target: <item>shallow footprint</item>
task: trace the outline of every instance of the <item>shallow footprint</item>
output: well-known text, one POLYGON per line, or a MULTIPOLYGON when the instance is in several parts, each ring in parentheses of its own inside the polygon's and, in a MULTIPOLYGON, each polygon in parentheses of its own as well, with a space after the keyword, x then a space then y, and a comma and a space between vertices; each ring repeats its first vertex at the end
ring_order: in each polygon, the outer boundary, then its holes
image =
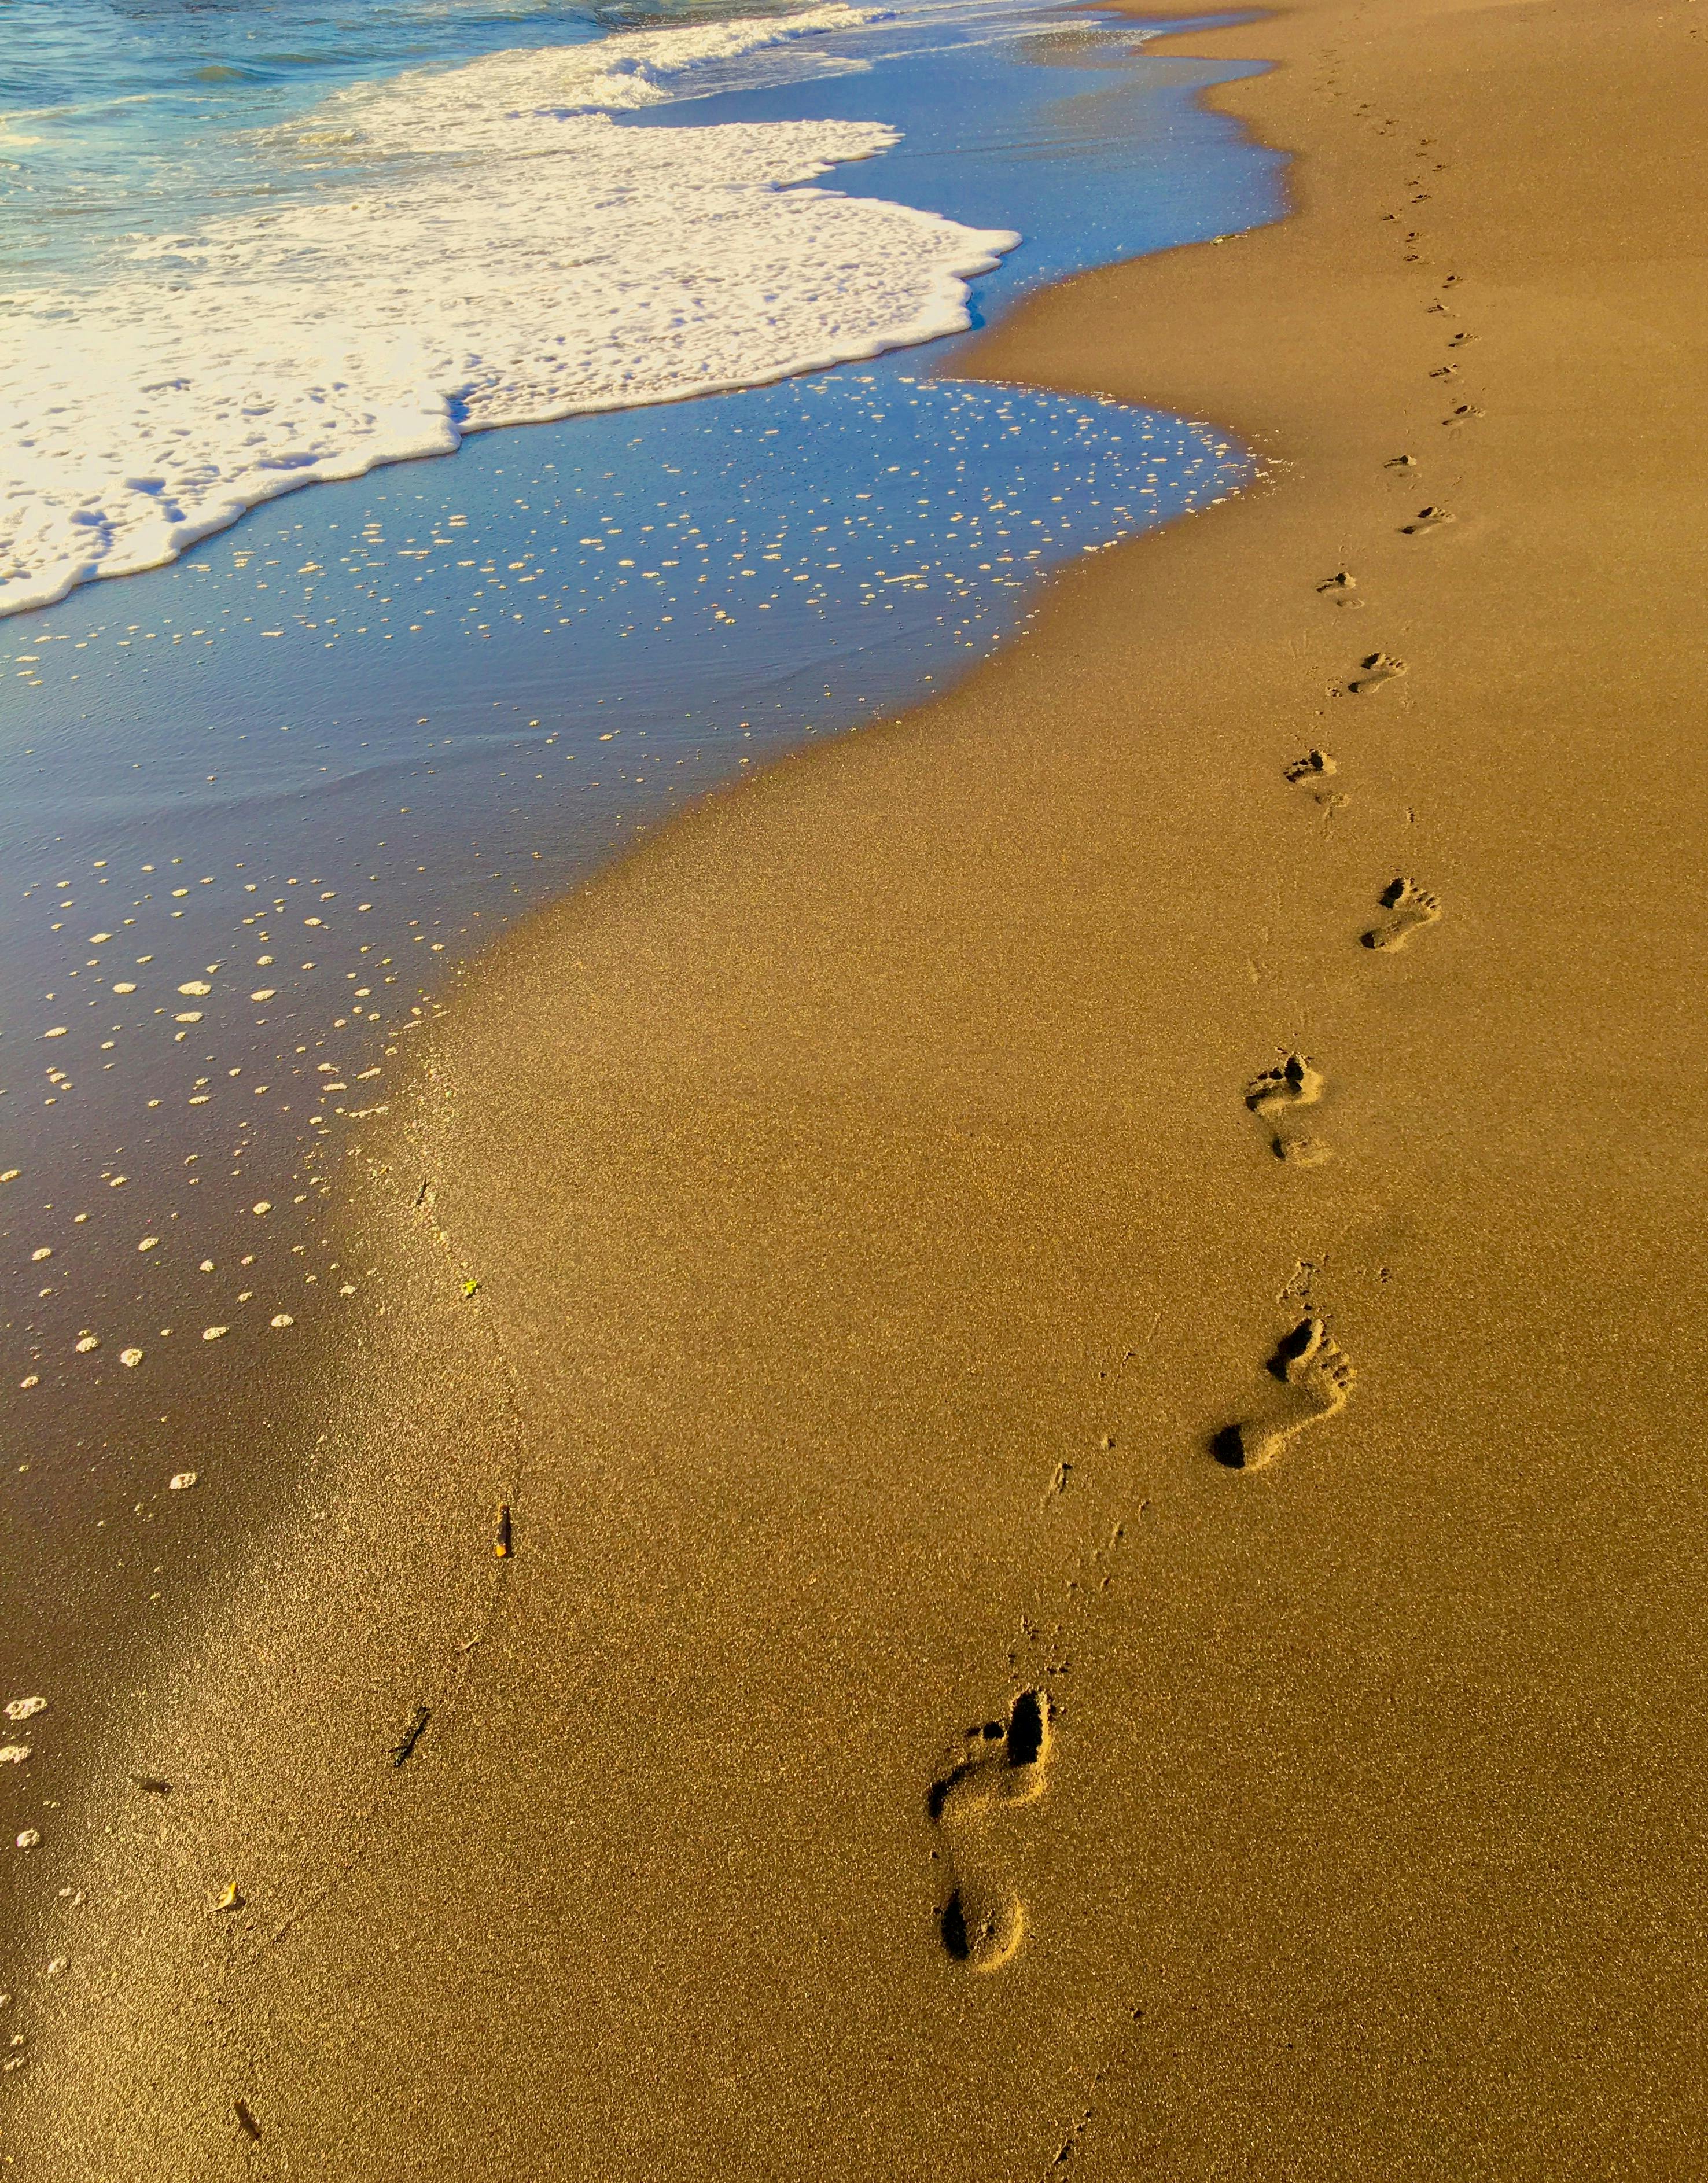
POLYGON ((1293 1166, 1313 1167, 1323 1164, 1332 1158, 1332 1147, 1321 1137, 1277 1133, 1273 1141, 1272 1148, 1277 1157, 1293 1166))
POLYGON ((1041 1691, 1028 1688, 1013 1698, 1006 1724, 991 1720, 967 1735, 967 1754, 932 1785, 928 1801, 929 1814, 948 1845, 953 1886, 938 1918, 943 1946, 952 1958, 981 1972, 996 1969, 1012 1958, 1024 1936, 1024 1907, 997 1869, 983 1837, 994 1814, 1035 1801, 1044 1793, 1051 1738, 1049 1702, 1041 1691))
POLYGON ((1321 581, 1316 587, 1318 593, 1343 606, 1355 608, 1363 607, 1365 602, 1357 596, 1357 579, 1348 571, 1341 570, 1321 581))
POLYGON ((1421 509, 1417 517, 1411 522, 1400 527, 1402 536, 1418 536, 1454 522, 1456 519, 1444 508, 1438 505, 1431 504, 1421 509))
POLYGON ((1266 1466, 1286 1450, 1299 1435, 1338 1413, 1348 1402, 1356 1375, 1351 1361, 1327 1334, 1321 1320, 1310 1315, 1280 1343, 1267 1368, 1285 1391, 1256 1418, 1242 1420, 1220 1431, 1211 1446, 1217 1460, 1232 1469, 1253 1469, 1266 1466))
POLYGON ((1383 906, 1393 913, 1386 920, 1362 934, 1362 944, 1374 950, 1392 951, 1403 947, 1416 931, 1439 919, 1444 912, 1436 895, 1416 886, 1412 880, 1403 876, 1394 880, 1379 897, 1383 906))

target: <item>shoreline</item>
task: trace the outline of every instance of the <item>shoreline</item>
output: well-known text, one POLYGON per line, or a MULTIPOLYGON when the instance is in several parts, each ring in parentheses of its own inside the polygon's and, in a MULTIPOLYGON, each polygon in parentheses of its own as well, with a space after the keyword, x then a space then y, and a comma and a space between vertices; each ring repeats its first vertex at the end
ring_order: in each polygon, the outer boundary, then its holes
POLYGON ((162 2175, 587 2172, 890 2176, 1208 2175, 1666 2174, 1705 2119, 1691 2058, 1704 1899, 1691 1860, 1703 1682, 1689 1638, 1700 1573, 1701 1251, 1677 1215, 1701 1143, 1702 1033, 1689 1003, 1705 804, 1693 673, 1689 228, 1658 169, 1627 154, 1633 116, 1689 137, 1688 21, 1566 4, 1531 9, 1305 5, 1185 40, 1288 64, 1206 95, 1302 148, 1282 223, 1079 277, 1031 301, 956 368, 1217 417, 1268 457, 1270 481, 1056 582, 1026 636, 929 707, 769 768, 502 940, 439 1025, 415 1121, 372 1180, 400 1247, 389 1310, 328 1382, 338 1484, 281 1535, 170 1688, 138 1705, 162 1764, 206 1789, 187 1813, 117 1819, 79 1969, 92 2005, 56 2025, 38 2080, 92 2180, 146 2141, 162 2175), (1262 1368, 1315 1319, 1358 1367, 1349 1403, 1262 1368), (987 1976, 943 1953, 954 1901, 1015 1939, 987 1976), (417 1175, 471 1308, 409 1247, 417 1175), (1261 1472, 1232 1474, 1210 1444, 1238 1422, 1253 1453, 1310 1417, 1261 1472), (432 1724, 388 1780, 370 1756, 422 1705, 432 1724), (1386 946, 1396 875, 1443 906, 1386 946), (988 1719, 1010 1772, 970 1774, 961 1730, 988 1719), (1663 923, 1633 893, 1636 858, 1670 872, 1663 923), (1018 1696, 1034 1689, 1045 1725, 1021 1753, 1018 1696), (488 1526, 502 1497, 516 1551, 495 1564, 488 1526))
MULTIPOLYGON (((965 658, 965 645, 993 640, 1017 597, 1016 569, 1032 569, 1090 535, 1147 516, 1159 493, 1142 474, 1160 472, 1166 480, 1210 461, 1208 441, 1196 448, 1180 448, 1161 419, 1142 423, 1129 459, 1114 442, 1091 460, 1084 423, 1101 405, 952 381, 921 389, 906 375, 920 360, 898 353, 890 369, 873 364, 726 399, 704 413, 698 435, 683 422, 687 404, 626 418, 620 437, 601 429, 572 436, 548 430, 506 454, 495 444, 467 449, 456 465, 437 466, 398 497, 394 487, 375 497, 337 487, 294 509, 305 520, 252 525, 220 556, 200 557, 187 570, 138 580, 132 597, 143 642, 108 653, 108 671, 92 643, 72 650, 70 638, 100 633, 78 621, 43 638, 25 705, 52 705, 53 669, 45 661, 50 642, 138 782, 154 777, 159 817, 159 760, 206 807, 199 816, 181 813, 172 832, 196 836, 195 873, 173 871, 170 902, 150 892, 189 842, 170 839, 164 852, 145 830, 116 845, 104 832, 53 844, 51 875, 74 869, 80 847, 103 901, 123 884, 110 864, 148 858, 124 919, 131 947, 142 946, 142 1028, 164 1014, 147 981, 178 960, 204 984, 220 976, 198 1030, 180 1029, 163 1056, 136 1051, 136 1024, 115 1020, 101 1026, 113 1035, 92 1052, 74 1034, 52 1050, 81 1122, 74 1142, 64 1141, 75 1109, 50 1096, 35 1117, 36 1129, 14 1138, 6 1171, 25 1217, 17 1221, 13 1239, 53 1257, 34 1308, 24 1303, 13 1319, 27 1436, 8 1511, 11 1578, 6 1589, 19 1627, 27 1632, 31 1686, 51 1695, 53 1719, 38 1741, 27 1776, 17 1779, 13 1800, 39 1818, 38 1802, 56 1815, 70 1802, 67 1769, 82 1746, 97 1781, 109 1776, 114 1756, 111 1720, 123 1740, 126 1691, 145 1680, 135 1650, 139 1639, 167 1662, 195 1647, 206 1597, 218 1597, 225 1571, 244 1564, 318 1475, 320 1381, 331 1342, 311 1324, 315 1305, 353 1322, 345 1331, 359 1340, 376 1299, 369 1292, 370 1256, 353 1224, 327 1230, 323 1204, 327 1161, 335 1176, 348 1173, 339 1139, 367 1136, 362 1116, 403 1041, 392 1035, 420 1019, 435 986, 421 986, 422 964, 452 960, 498 914, 569 891, 578 866, 665 815, 720 768, 762 761, 788 733, 812 738, 815 673, 802 677, 804 703, 791 707, 789 655, 799 653, 803 637, 826 656, 822 680, 845 692, 838 649, 850 636, 857 649, 872 636, 857 611, 867 578, 897 564, 869 517, 866 470, 899 462, 897 490, 932 495, 942 535, 921 536, 930 580, 871 605, 885 631, 885 655, 848 662, 861 684, 854 716, 882 716, 965 658), (843 568, 790 592, 788 565, 764 560, 775 582, 749 588, 746 608, 719 578, 698 595, 698 629, 678 654, 675 680, 692 658, 694 714, 675 712, 656 689, 621 724, 628 742, 593 732, 618 727, 593 708, 622 701, 621 680, 589 687, 589 622, 553 617, 576 614, 593 575, 581 555, 581 569, 558 579, 558 597, 542 614, 540 584, 526 597, 539 628, 533 646, 509 642, 488 653, 464 704, 456 686, 470 671, 431 638, 449 608, 492 635, 481 616, 494 610, 488 578, 505 605, 524 603, 514 588, 506 597, 501 571, 520 553, 531 564, 523 583, 549 571, 559 557, 550 533, 542 539, 526 510, 505 534, 492 519, 493 497, 508 502, 507 475, 567 539, 588 528, 583 512, 608 456, 628 444, 630 469, 604 483, 605 519, 619 521, 637 476, 662 465, 668 475, 687 476, 665 534, 685 523, 698 542, 717 536, 720 465, 716 456, 719 419, 726 453, 752 446, 756 430, 773 450, 806 433, 794 458, 772 464, 756 497, 764 528, 751 541, 782 549, 779 516, 791 516, 796 575, 806 564, 787 496, 791 471, 799 493, 843 503, 840 541, 835 528, 811 534, 819 561, 843 568), (289 704, 277 716, 238 705, 224 721, 219 754, 179 732, 181 708, 198 712, 214 681, 228 696, 254 675, 289 704), (782 670, 776 691, 750 705, 737 648, 726 646, 704 611, 720 594, 769 644, 753 672, 782 670), (299 875, 320 898, 301 903, 324 921, 298 964, 295 952, 273 953, 299 875), (103 1143, 126 1186, 89 1213, 78 1170, 82 1148, 103 1143), (506 772, 549 780, 552 768, 568 764, 559 782, 580 779, 568 797, 548 786, 518 826, 504 787, 506 772), (510 702, 501 708, 519 728, 528 714, 542 736, 518 736, 488 756, 482 775, 480 752, 498 708, 482 720, 493 691, 510 702), (459 575, 419 589, 428 544, 471 556, 473 603, 459 575), (552 636, 573 627, 577 636, 576 686, 554 691, 552 636), (431 714, 414 735, 382 733, 363 704, 372 705, 376 671, 387 675, 384 711, 401 722, 431 714), (259 1014, 244 1027, 243 986, 229 979, 259 942, 259 1014), (213 1321, 232 1336, 185 1357, 177 1339, 213 1321), (269 656, 266 642, 241 644, 247 608, 257 610, 262 638, 284 634, 292 641, 269 656), (916 429, 893 428, 886 436, 883 395, 900 393, 916 429), (248 794, 201 785, 209 764, 241 781, 249 753, 248 794), (309 792, 300 828, 281 826, 281 793, 309 792), (126 677, 113 669, 147 663, 129 678, 131 697, 142 694, 143 719, 105 709, 123 705, 126 677), (1007 537, 964 515, 971 486, 1007 537), (301 599, 278 601, 279 569, 296 569, 301 599), (287 1134, 295 1111, 309 1118, 309 1141, 298 1148, 287 1134), (381 669, 360 642, 369 624, 388 664, 381 669), (179 1495, 167 1481, 188 1469, 198 1474, 194 1494, 179 1495), (281 1019, 276 965, 314 975, 284 984, 281 1019), (293 755, 283 767, 274 717, 293 723, 282 741, 293 755), (368 768, 370 791, 364 799, 351 773, 351 761, 368 768), (317 1114, 323 1078, 330 1099, 351 1098, 317 1114), (778 598, 793 596, 798 609, 792 628, 778 598), (97 1335, 100 1353, 91 1360, 77 1345, 97 1335), (212 627, 214 642, 175 649, 212 627), (602 754, 635 761, 607 772, 602 754), (496 654, 503 663, 498 683, 487 688, 496 654), (273 742, 272 759, 259 758, 255 742, 273 742), (569 499, 552 497, 569 469, 569 499), (101 1451, 94 1464, 75 1451, 84 1446, 101 1451), (41 1153, 64 1155, 50 1173, 41 1153), (754 614, 752 590, 770 591, 754 614), (152 1092, 146 1121, 134 1110, 152 1092)), ((1194 181, 1184 201, 1189 212, 1201 197, 1211 225, 1236 211, 1243 191, 1198 170, 1205 137, 1224 133, 1189 119, 1179 86, 1162 92, 1173 117, 1163 147, 1137 147, 1116 164, 1127 177, 1115 227, 1136 238, 1160 224, 1149 201, 1160 204, 1160 223, 1178 217, 1182 176, 1194 181)), ((977 228, 1002 223, 986 215, 1002 181, 1011 108, 1039 108, 1044 86, 1082 87, 1097 80, 1060 53, 1042 70, 1020 69, 1004 58, 974 69, 972 79, 994 95, 986 103, 984 141, 950 175, 937 180, 977 228)), ((72 994, 113 974, 73 942, 86 928, 58 923, 60 908, 48 912, 62 942, 36 933, 33 953, 14 948, 8 1014, 26 1042, 33 1003, 72 994)), ((1107 216, 1095 231, 1075 233, 1061 212, 1073 168, 1060 153, 1016 177, 1027 208, 1032 281, 1070 260, 1095 255, 1113 232, 1107 216)), ((1168 70, 1120 70, 1119 113, 1139 119, 1159 95, 1149 80, 1168 70)), ((53 1818, 47 1836, 55 1882, 86 1876, 66 1834, 66 1823, 53 1818)), ((654 667, 672 680, 657 649, 695 593, 669 592, 657 600, 654 667)), ((941 80, 926 70, 907 95, 914 101, 910 136, 917 148, 930 84, 941 80)), ((19 1869, 20 1900, 36 1898, 47 1877, 47 1857, 19 1869)), ((892 544, 915 545, 917 509, 895 510, 892 544)), ((604 649, 609 664, 630 648, 611 641, 620 606, 606 619, 604 649)), ((90 765, 86 753, 74 757, 60 789, 73 788, 90 765)), ((842 86, 844 119, 872 94, 842 86)), ((0 1964, 0 1991, 30 1983, 0 1964)), ((748 548, 736 544, 722 576, 733 577, 748 548)), ((14 830, 20 871, 31 849, 14 830)), ((1112 44, 1106 31, 1088 44, 1106 53, 1112 44)), ((91 934, 91 942, 125 941, 124 933, 91 934)), ((120 995, 135 995, 127 962, 120 995)), ((107 927, 118 917, 97 913, 92 922, 107 927)))

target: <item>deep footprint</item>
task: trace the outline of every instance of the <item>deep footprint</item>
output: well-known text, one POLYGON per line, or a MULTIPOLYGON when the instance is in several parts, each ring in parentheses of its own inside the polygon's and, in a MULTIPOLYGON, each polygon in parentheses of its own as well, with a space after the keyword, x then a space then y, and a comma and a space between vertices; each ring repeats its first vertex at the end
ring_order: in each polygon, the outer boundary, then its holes
POLYGON ((1262 1073, 1248 1085, 1245 1095, 1246 1103, 1252 1112, 1265 1115, 1280 1114, 1293 1108, 1314 1103, 1321 1098, 1327 1081, 1305 1058, 1295 1053, 1288 1055, 1282 1065, 1262 1073))
POLYGON ((1360 676, 1350 680, 1348 686, 1354 694, 1374 694, 1390 680, 1404 675, 1408 671, 1405 662, 1384 653, 1377 652, 1366 658, 1361 664, 1362 671, 1360 676))
POLYGON ((1362 945, 1376 950, 1394 951, 1404 947, 1417 930, 1439 919, 1444 911, 1438 897, 1405 876, 1394 880, 1379 897, 1383 906, 1393 913, 1386 920, 1362 934, 1362 945))
POLYGON ((1277 1124, 1270 1143, 1275 1157, 1288 1164, 1303 1166, 1318 1166, 1332 1157, 1330 1147, 1321 1138, 1299 1134, 1286 1124, 1286 1118, 1298 1108, 1315 1104, 1323 1095, 1327 1081, 1304 1056, 1289 1054, 1280 1067, 1265 1072, 1245 1087, 1245 1103, 1250 1110, 1277 1124))
POLYGON ((1265 1467, 1288 1448, 1298 1436, 1338 1413, 1349 1400, 1356 1375, 1353 1364, 1316 1317, 1307 1317, 1279 1346, 1266 1368, 1282 1385, 1284 1395, 1265 1406, 1261 1415, 1231 1425, 1216 1436, 1211 1446, 1217 1460, 1228 1468, 1247 1470, 1265 1467))
POLYGON ((929 1814, 947 1843, 953 1886, 938 1918, 943 1946, 951 1958, 980 1972, 996 1969, 1013 1958, 1024 1935, 1024 1907, 1005 1880, 994 1869, 982 1835, 999 1811, 1034 1802, 1044 1793, 1051 1739, 1049 1702, 1042 1691, 1030 1688, 1015 1696, 1006 1724, 991 1720, 967 1735, 967 1755, 933 1784, 928 1799, 929 1814))
POLYGON ((1337 762, 1321 748, 1314 747, 1284 769, 1284 777, 1290 782, 1306 790, 1330 818, 1345 807, 1349 800, 1344 792, 1327 786, 1328 780, 1338 771, 1337 762))

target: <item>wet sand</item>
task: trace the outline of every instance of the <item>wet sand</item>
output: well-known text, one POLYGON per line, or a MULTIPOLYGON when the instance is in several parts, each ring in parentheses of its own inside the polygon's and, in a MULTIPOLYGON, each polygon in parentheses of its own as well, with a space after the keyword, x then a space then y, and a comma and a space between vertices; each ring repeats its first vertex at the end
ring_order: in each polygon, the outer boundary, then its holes
POLYGON ((209 1591, 202 1631, 128 1694, 28 1870, 82 1887, 58 1972, 8 1967, 31 2042, 0 2109, 0 2152, 20 2177, 865 2178, 1675 2176, 1708 2130, 1701 2052, 1705 1322, 1705 937, 1699 237, 1704 35, 1690 8, 1388 3, 1298 7, 1184 45, 1284 64, 1213 96, 1298 158, 1295 216, 1278 227, 1088 275, 1030 303, 976 353, 989 376, 1157 402, 1236 429, 1265 455, 1264 485, 1063 579, 1026 640, 929 708, 771 768, 504 941, 433 1031, 409 1121, 351 1185, 351 1212, 390 1270, 359 1342, 322 1357, 299 1417, 306 1483, 263 1546, 209 1591))

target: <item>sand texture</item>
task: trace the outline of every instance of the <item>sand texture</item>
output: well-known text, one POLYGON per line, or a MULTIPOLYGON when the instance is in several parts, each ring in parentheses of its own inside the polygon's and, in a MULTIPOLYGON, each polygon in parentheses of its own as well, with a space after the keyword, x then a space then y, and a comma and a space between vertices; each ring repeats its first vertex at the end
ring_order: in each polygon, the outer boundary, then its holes
POLYGON ((1213 95, 1295 160, 1295 216, 1265 231, 1090 275, 1030 303, 975 353, 989 376, 1157 403, 1243 433, 1266 465, 1255 490, 1061 580, 1027 639, 921 712, 772 767, 515 933, 465 980, 422 1065, 411 1114, 351 1193, 391 1276, 359 1346, 324 1358, 301 1427, 314 1483, 229 1559, 192 1647, 137 1661, 73 1810, 89 1898, 70 1967, 36 2010, 31 2058, 0 2105, 0 2147, 31 2183, 203 2183, 203 2180, 827 2183, 1364 2183, 1692 2175, 1708 2137, 1704 2030, 1708 1359, 1708 1085, 1703 173, 1708 19, 1692 5, 1330 0, 1181 43, 1283 64, 1213 95), (142 1753, 179 1792, 142 1795, 126 1776, 142 1753))

